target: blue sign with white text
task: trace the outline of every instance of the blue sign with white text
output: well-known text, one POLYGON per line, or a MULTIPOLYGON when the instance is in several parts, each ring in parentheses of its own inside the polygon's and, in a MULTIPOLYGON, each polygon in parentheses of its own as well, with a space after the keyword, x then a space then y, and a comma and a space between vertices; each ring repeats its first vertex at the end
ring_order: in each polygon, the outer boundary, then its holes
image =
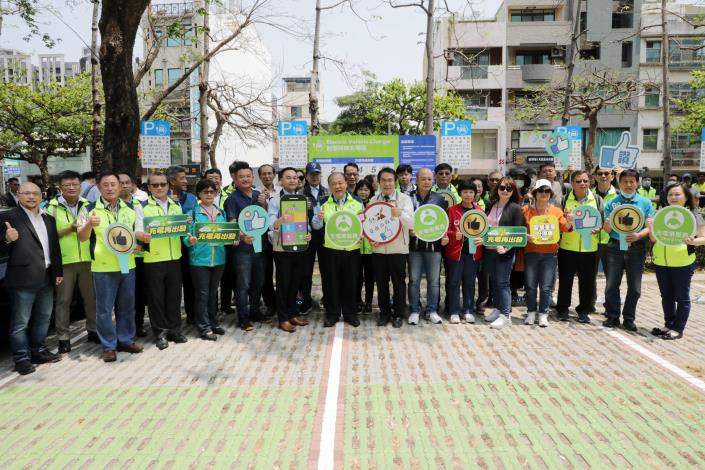
POLYGON ((293 137, 304 136, 308 134, 308 126, 307 121, 303 120, 299 120, 297 121, 279 121, 278 126, 278 135, 281 137, 293 137))
POLYGON ((170 121, 154 120, 152 121, 140 121, 140 134, 146 136, 158 136, 156 137, 170 136, 170 121))
POLYGON ((426 167, 433 170, 436 165, 436 136, 420 135, 418 136, 399 136, 399 165, 406 164, 413 166, 413 179, 415 180, 416 173, 421 168, 426 167))
POLYGON ((468 120, 448 121, 443 120, 441 123, 441 136, 446 137, 456 136, 457 137, 464 137, 472 135, 472 122, 468 120))

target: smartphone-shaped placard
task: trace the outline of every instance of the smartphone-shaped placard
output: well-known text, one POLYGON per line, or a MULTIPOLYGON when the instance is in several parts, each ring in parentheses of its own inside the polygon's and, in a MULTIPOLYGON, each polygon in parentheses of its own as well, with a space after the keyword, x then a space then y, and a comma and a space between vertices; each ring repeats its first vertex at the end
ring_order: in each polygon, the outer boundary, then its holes
POLYGON ((280 215, 290 214, 289 220, 281 225, 280 232, 282 248, 286 251, 301 252, 307 250, 308 244, 305 238, 308 233, 307 208, 307 198, 303 195, 296 194, 292 195, 282 195, 280 202, 280 215))

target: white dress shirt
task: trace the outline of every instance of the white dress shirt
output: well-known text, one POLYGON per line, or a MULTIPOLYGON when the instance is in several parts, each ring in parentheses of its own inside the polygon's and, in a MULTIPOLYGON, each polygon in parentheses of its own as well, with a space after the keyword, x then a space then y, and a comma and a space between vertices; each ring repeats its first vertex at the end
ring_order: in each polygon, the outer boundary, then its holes
POLYGON ((44 220, 42 216, 42 212, 39 208, 36 215, 21 205, 19 206, 24 210, 33 226, 42 246, 45 264, 47 268, 51 265, 50 248, 48 234, 44 220))

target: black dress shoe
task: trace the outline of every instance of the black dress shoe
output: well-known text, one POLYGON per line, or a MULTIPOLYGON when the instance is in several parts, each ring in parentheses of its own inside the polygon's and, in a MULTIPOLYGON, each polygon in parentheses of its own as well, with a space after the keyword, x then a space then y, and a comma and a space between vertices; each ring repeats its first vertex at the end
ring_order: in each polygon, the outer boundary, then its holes
POLYGON ((634 332, 637 331, 637 327, 633 320, 625 320, 623 324, 623 326, 625 330, 634 332))
POLYGON ((558 312, 557 316, 560 321, 569 321, 569 314, 566 310, 566 312, 558 312))
POLYGON ((87 334, 87 342, 91 342, 95 344, 101 344, 101 342, 97 332, 92 331, 88 331, 87 334))
POLYGON ((382 315, 384 316, 380 316, 377 323, 377 326, 385 326, 389 323, 390 319, 391 318, 387 315, 382 315))
POLYGON ((53 363, 61 361, 61 357, 57 354, 52 353, 47 350, 45 350, 38 353, 31 353, 31 362, 34 364, 53 363))
POLYGON ((136 328, 136 336, 139 337, 146 337, 147 335, 147 330, 143 327, 140 327, 136 328))
POLYGON ((163 350, 167 348, 168 346, 168 342, 166 337, 162 335, 161 335, 159 336, 158 336, 155 342, 156 346, 159 350, 163 350))
POLYGON ((348 320, 345 320, 346 324, 347 322, 350 326, 354 327, 358 327, 360 324, 360 320, 356 318, 348 320))
POLYGON ((15 364, 15 371, 16 371, 21 375, 27 375, 32 373, 36 370, 35 368, 30 361, 26 360, 23 360, 15 364))
POLYGON ((590 323, 590 318, 588 314, 582 313, 580 314, 578 314, 578 322, 583 323, 590 323))
POLYGON ((59 354, 63 354, 67 353, 71 351, 71 347, 70 340, 59 340, 58 351, 59 354))
POLYGON ((188 341, 188 339, 181 333, 170 333, 166 335, 167 340, 176 343, 184 343, 188 341))
POLYGON ((337 322, 326 319, 323 326, 327 328, 335 326, 337 322))
POLYGON ((225 333, 225 329, 219 326, 216 326, 211 329, 213 334, 220 335, 224 335, 225 333))
POLYGON ((606 327, 610 328, 617 327, 621 324, 620 323, 619 319, 615 318, 607 318, 607 320, 603 321, 603 326, 606 327))
POLYGON ((246 320, 239 325, 239 328, 244 331, 251 331, 255 328, 249 320, 246 320))
POLYGON ((403 319, 400 317, 394 317, 392 320, 392 326, 395 328, 399 328, 401 327, 403 323, 403 319))
POLYGON ((211 341, 216 341, 218 338, 215 334, 211 333, 202 333, 201 335, 200 333, 200 338, 204 340, 211 341))

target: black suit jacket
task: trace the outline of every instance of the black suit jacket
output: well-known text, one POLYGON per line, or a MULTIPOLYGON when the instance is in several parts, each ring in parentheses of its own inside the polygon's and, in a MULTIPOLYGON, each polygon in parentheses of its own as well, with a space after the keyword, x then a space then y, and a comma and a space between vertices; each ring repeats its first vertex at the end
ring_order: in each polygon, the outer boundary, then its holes
MULTIPOLYGON (((22 208, 18 207, 0 214, 0 252, 9 255, 5 283, 6 287, 33 287, 43 283, 46 272, 43 250, 40 240, 29 218, 22 208), (5 235, 7 228, 5 222, 9 222, 18 232, 19 238, 10 244, 6 243, 5 235)), ((47 214, 41 214, 48 233, 52 280, 63 275, 62 262, 58 235, 54 218, 47 214)))
POLYGON ((4 200, 4 205, 8 207, 17 207, 17 204, 14 198, 10 192, 7 192, 6 194, 2 196, 3 202, 4 200))
MULTIPOLYGON (((306 196, 308 200, 308 218, 310 222, 314 216, 313 206, 320 205, 321 200, 325 201, 325 200, 329 195, 329 190, 320 183, 319 186, 318 199, 314 198, 312 194, 310 185, 306 184, 300 193, 306 196)), ((313 230, 313 232, 318 232, 317 230, 313 230)))

